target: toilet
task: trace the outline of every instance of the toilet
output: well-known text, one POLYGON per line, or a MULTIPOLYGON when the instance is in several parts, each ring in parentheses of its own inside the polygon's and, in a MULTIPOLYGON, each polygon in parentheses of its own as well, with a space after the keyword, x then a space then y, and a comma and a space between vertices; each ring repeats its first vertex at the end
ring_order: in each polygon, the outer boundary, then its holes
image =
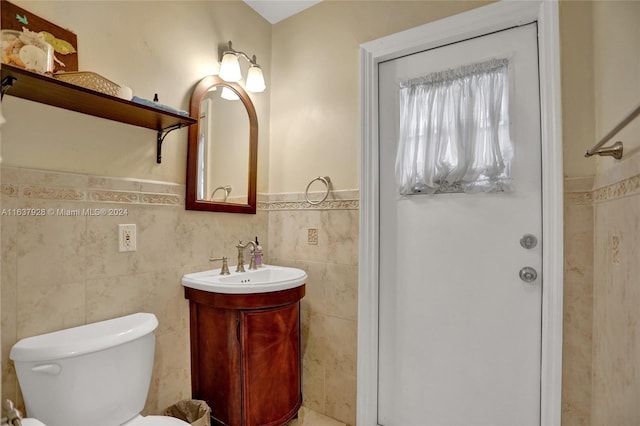
POLYGON ((188 426, 188 423, 173 417, 141 415, 148 393, 154 360, 155 340, 154 330, 159 326, 155 315, 148 313, 137 313, 131 315, 23 339, 16 343, 11 349, 10 358, 14 361, 28 416, 32 421, 27 424, 50 426, 188 426))

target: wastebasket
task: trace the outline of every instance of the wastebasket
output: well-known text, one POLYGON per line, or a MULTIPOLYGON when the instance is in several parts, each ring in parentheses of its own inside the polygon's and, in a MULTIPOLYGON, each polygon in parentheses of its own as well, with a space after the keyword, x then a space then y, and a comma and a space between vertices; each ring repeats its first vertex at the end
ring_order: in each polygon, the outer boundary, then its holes
POLYGON ((211 415, 211 409, 206 402, 201 400, 188 399, 177 402, 163 411, 163 415, 177 418, 184 421, 188 422, 193 426, 211 426, 210 413, 211 415))

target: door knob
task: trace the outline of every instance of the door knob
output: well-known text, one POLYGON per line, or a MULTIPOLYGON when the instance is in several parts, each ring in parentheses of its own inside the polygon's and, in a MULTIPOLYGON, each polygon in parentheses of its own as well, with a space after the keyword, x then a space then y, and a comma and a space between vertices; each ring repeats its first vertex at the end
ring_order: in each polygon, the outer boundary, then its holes
POLYGON ((524 267, 520 270, 519 275, 522 281, 529 283, 534 282, 537 278, 537 272, 534 268, 530 267, 526 266, 528 267, 524 267))

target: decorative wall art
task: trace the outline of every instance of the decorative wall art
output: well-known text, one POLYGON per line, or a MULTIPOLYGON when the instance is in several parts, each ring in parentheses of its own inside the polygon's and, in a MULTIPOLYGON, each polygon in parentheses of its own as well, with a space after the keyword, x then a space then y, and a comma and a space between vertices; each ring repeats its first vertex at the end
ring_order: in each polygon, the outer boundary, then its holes
POLYGON ((77 35, 72 32, 52 23, 5 0, 1 0, 0 27, 2 31, 2 63, 11 65, 37 72, 50 74, 61 71, 78 71, 77 35))

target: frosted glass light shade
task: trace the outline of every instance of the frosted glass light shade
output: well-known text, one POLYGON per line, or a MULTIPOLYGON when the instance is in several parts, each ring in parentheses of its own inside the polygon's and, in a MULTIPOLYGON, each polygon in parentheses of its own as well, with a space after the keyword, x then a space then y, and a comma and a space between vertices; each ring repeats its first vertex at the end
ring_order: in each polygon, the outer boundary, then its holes
POLYGON ((240 81, 242 77, 239 63, 238 59, 236 55, 232 53, 225 53, 222 59, 220 67, 220 72, 219 76, 226 81, 233 82, 240 81))
POLYGON ((221 94, 220 93, 221 98, 228 100, 238 100, 240 99, 238 95, 232 90, 227 87, 223 86, 221 94))
POLYGON ((265 90, 266 86, 261 68, 257 65, 253 65, 249 68, 246 83, 246 89, 251 92, 262 92, 265 90))

